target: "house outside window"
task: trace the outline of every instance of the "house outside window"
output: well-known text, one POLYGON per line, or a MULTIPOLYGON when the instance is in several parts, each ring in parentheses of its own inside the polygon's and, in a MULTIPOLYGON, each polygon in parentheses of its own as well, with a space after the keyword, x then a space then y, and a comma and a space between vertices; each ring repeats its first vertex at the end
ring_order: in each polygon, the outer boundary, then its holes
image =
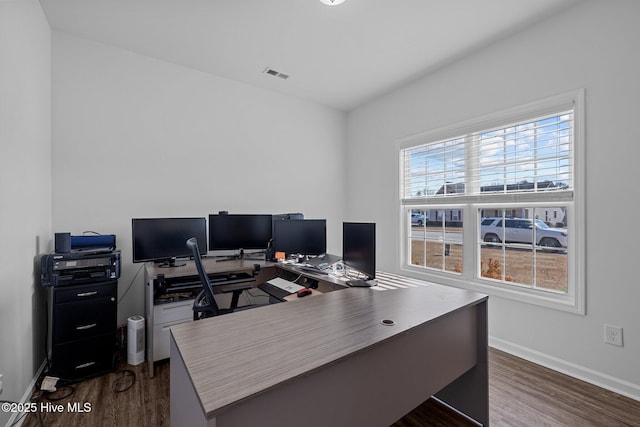
POLYGON ((401 268, 429 280, 584 314, 584 252, 581 243, 584 238, 584 140, 583 135, 584 91, 550 98, 447 128, 410 137, 399 141, 401 234, 401 268), (418 225, 415 217, 424 219, 418 225))

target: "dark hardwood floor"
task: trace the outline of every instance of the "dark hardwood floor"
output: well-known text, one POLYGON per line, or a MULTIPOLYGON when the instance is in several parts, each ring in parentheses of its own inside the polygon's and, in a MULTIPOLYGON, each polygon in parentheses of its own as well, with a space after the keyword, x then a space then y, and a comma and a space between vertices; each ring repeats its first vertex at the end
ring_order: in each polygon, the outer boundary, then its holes
MULTIPOLYGON (((489 350, 490 396, 490 423, 494 426, 595 426, 601 427, 624 426, 640 426, 640 402, 625 397, 564 375, 494 349, 489 350)), ((123 368, 131 371, 119 371, 81 382, 73 385, 73 394, 66 396, 72 389, 62 389, 51 395, 38 397, 38 407, 49 402, 53 405, 64 405, 64 413, 50 413, 30 414, 25 417, 23 427, 48 426, 166 426, 170 425, 169 410, 169 362, 156 363, 156 376, 148 379, 146 362, 134 367, 124 364, 123 368), (90 412, 73 413, 66 410, 69 403, 82 405, 88 402, 91 406, 90 412)), ((391 427, 470 426, 474 424, 430 398, 397 422, 391 427)))

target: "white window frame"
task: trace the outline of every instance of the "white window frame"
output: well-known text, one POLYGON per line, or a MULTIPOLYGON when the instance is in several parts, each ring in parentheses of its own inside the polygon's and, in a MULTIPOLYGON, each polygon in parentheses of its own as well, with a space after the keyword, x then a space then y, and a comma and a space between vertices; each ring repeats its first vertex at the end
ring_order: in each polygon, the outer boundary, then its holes
POLYGON ((585 200, 585 92, 583 88, 460 123, 396 140, 397 178, 397 197, 399 209, 399 258, 400 270, 405 274, 434 282, 480 292, 505 298, 579 314, 586 315, 585 250, 586 205, 585 200), (487 200, 465 196, 442 198, 429 202, 425 199, 403 200, 402 177, 403 165, 402 150, 427 143, 451 139, 484 130, 563 111, 573 108, 574 120, 573 164, 573 201, 561 200, 552 192, 543 204, 550 207, 563 205, 567 207, 568 238, 568 293, 556 293, 518 286, 499 286, 479 277, 477 263, 479 256, 479 228, 478 209, 487 206, 494 208, 540 205, 539 201, 527 200, 525 195, 512 204, 507 201, 487 204, 487 200), (439 209, 460 208, 464 220, 463 237, 463 274, 436 271, 410 265, 409 234, 411 230, 410 209, 432 210, 435 206, 439 209), (459 208, 462 201, 465 207, 459 208))

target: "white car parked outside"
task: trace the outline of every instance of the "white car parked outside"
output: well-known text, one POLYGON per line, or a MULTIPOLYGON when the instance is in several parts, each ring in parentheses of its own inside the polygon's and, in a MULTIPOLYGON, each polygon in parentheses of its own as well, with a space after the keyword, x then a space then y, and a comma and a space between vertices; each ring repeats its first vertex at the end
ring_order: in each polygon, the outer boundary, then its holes
MULTIPOLYGON (((503 225, 503 218, 499 217, 490 217, 481 219, 481 240, 485 242, 496 243, 520 243, 531 244, 533 240, 533 220, 525 218, 504 218, 504 228, 503 225)), ((553 248, 566 248, 568 241, 566 229, 549 227, 546 223, 538 219, 535 220, 536 230, 536 245, 553 248)))

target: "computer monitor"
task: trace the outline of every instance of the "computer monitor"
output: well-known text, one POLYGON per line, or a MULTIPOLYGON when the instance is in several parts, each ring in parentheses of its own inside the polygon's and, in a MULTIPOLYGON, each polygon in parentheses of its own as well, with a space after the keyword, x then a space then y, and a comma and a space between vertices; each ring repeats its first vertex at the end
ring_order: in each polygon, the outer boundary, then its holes
POLYGON ((303 220, 286 220, 274 221, 273 247, 276 252, 285 252, 288 256, 289 254, 308 255, 319 255, 326 252, 326 220, 322 219, 305 219, 303 220))
POLYGON ((375 264, 376 242, 375 223, 343 222, 343 263, 347 266, 367 276, 364 280, 371 280, 375 278, 376 262, 375 264))
POLYGON ((301 213, 285 213, 283 214, 276 214, 272 215, 273 221, 288 220, 299 220, 304 219, 304 215, 301 213))
POLYGON ((272 237, 272 215, 262 214, 211 214, 209 217, 209 250, 215 250, 266 249, 272 237))
POLYGON ((196 237, 201 254, 207 254, 206 217, 195 217, 191 218, 132 218, 133 263, 150 261, 163 262, 162 266, 180 266, 175 263, 175 258, 188 257, 192 254, 185 244, 190 237, 196 237))

